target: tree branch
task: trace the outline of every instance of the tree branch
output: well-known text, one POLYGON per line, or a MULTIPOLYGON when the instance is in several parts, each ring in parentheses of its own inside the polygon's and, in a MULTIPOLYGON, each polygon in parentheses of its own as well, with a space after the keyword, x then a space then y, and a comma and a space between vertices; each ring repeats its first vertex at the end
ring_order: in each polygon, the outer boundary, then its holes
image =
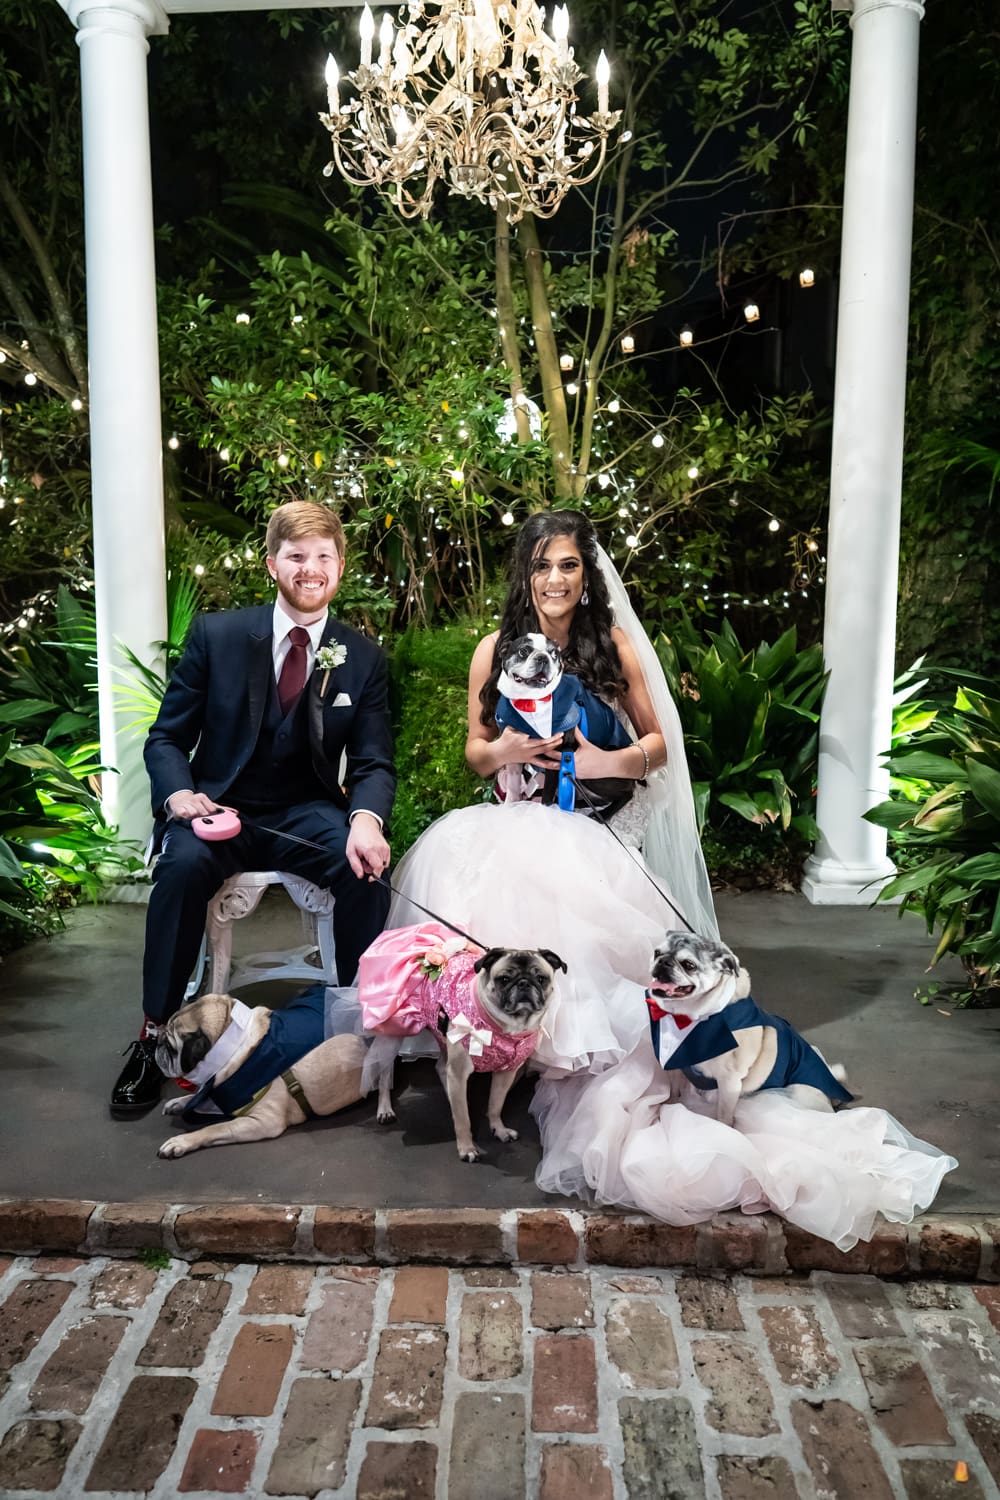
POLYGON ((81 395, 85 400, 87 392, 87 367, 85 351, 63 289, 46 247, 17 194, 5 168, 0 162, 0 199, 7 207, 31 252, 46 289, 66 358, 81 395))

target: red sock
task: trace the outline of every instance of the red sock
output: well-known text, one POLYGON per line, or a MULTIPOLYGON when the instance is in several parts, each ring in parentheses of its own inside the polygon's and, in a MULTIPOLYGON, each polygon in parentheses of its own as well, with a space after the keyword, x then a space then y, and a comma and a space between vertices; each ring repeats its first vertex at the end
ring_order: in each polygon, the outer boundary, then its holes
POLYGON ((182 1076, 178 1076, 173 1080, 180 1088, 187 1091, 196 1092, 199 1086, 192 1082, 182 1076))

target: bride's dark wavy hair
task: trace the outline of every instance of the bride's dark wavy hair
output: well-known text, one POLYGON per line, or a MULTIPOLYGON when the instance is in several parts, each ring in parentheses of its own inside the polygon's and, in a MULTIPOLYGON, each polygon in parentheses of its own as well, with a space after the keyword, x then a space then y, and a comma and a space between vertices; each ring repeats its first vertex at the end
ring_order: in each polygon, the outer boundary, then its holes
POLYGON ((613 618, 604 578, 598 560, 598 538, 591 522, 583 513, 568 509, 539 511, 527 519, 519 530, 513 550, 510 586, 501 619, 491 673, 480 692, 482 724, 492 724, 500 697, 498 682, 503 660, 515 638, 540 629, 531 591, 531 563, 555 537, 568 537, 574 542, 584 562, 584 587, 589 597, 587 605, 579 603, 574 613, 563 658, 566 669, 580 678, 586 687, 606 701, 613 702, 628 690, 619 654, 611 633, 613 618))

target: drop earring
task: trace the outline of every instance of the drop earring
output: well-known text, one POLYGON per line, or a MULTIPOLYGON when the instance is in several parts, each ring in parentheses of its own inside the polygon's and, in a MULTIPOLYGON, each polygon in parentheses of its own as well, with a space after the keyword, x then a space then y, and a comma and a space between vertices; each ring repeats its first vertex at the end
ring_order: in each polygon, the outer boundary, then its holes
POLYGON ((580 602, 581 606, 587 606, 589 603, 589 592, 586 587, 585 587, 581 595, 580 602))

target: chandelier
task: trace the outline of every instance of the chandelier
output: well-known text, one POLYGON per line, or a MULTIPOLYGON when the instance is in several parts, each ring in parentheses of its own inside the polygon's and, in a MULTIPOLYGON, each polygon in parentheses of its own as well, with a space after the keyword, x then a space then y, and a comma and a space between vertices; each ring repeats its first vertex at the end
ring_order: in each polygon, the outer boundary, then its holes
POLYGON ((319 116, 332 136, 333 159, 324 170, 327 176, 337 170, 353 185, 373 185, 388 195, 405 218, 427 217, 436 185, 443 180, 451 192, 504 208, 511 223, 527 212, 546 219, 554 214, 569 189, 592 181, 604 165, 608 137, 621 115, 608 109, 609 64, 602 50, 596 67, 597 111, 586 118, 577 112, 576 87, 583 77, 568 43, 569 16, 565 5, 555 7, 550 34, 544 30, 544 11, 532 0, 412 0, 398 11, 398 28, 387 13, 380 24, 378 58, 373 61, 374 19, 367 3, 362 12, 360 65, 343 80, 333 56, 327 62, 328 113, 319 116), (348 102, 340 102, 341 82, 348 82, 355 92, 348 102))

